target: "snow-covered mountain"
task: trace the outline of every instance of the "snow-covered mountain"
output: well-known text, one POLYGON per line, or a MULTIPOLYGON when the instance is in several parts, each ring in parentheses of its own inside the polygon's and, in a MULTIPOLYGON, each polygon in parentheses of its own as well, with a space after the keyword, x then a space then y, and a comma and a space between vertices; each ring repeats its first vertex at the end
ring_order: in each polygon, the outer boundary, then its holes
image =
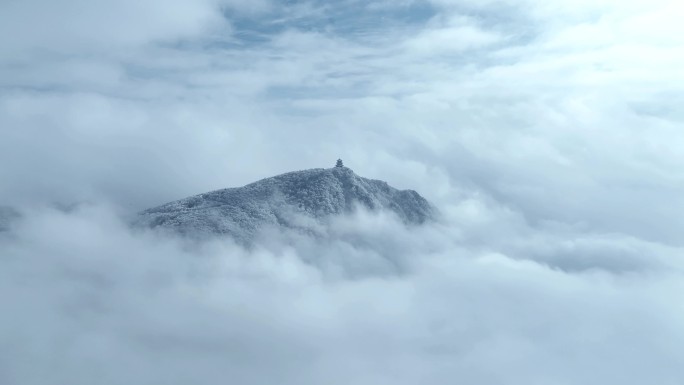
POLYGON ((371 211, 389 210, 408 225, 418 225, 434 218, 436 212, 429 202, 413 190, 398 190, 379 180, 366 179, 357 175, 347 167, 338 166, 330 169, 314 169, 292 172, 261 180, 242 187, 218 190, 183 199, 146 210, 139 214, 138 224, 151 227, 160 227, 186 234, 227 234, 241 242, 250 242, 262 230, 271 226, 307 231, 322 225, 332 216, 351 212, 358 207, 363 207, 371 211))

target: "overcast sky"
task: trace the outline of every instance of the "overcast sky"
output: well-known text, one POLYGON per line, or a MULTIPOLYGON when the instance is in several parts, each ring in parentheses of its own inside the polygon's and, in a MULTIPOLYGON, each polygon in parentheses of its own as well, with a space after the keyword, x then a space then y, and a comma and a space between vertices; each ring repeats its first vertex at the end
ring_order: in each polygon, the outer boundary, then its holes
POLYGON ((9 0, 0 5, 0 205, 16 207, 24 214, 0 238, 0 369, 1 384, 418 384, 681 384, 684 377, 684 309, 678 295, 684 288, 684 37, 684 5, 674 0, 347 0, 329 1, 145 0, 9 0), (440 209, 446 221, 412 232, 387 217, 362 213, 337 221, 330 231, 334 239, 244 250, 225 241, 190 246, 178 240, 130 232, 123 218, 148 207, 211 190, 241 185, 286 171, 333 166, 337 157, 360 175, 416 190, 440 209))

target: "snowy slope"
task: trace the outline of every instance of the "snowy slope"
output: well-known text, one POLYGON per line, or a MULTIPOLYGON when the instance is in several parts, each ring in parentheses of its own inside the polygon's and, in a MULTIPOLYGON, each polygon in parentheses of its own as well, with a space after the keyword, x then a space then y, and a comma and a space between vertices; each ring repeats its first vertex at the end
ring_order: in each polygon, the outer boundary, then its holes
POLYGON ((434 217, 435 211, 428 201, 412 190, 398 190, 381 181, 362 178, 346 167, 337 167, 329 169, 315 169, 292 172, 258 181, 239 188, 230 188, 206 193, 162 205, 140 213, 138 223, 150 227, 160 227, 184 233, 228 234, 240 241, 250 241, 261 230, 269 226, 275 226, 307 230, 321 225, 333 215, 352 212, 358 204, 372 211, 390 210, 407 224, 421 224, 434 217))

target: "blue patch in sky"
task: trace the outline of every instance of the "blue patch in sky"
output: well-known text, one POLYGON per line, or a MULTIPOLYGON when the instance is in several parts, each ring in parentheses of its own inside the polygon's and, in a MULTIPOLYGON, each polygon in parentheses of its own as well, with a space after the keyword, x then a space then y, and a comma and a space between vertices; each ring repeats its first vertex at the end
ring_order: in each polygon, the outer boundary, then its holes
MULTIPOLYGON (((226 11, 224 15, 233 28, 233 37, 231 41, 219 41, 212 43, 212 48, 235 51, 246 50, 259 50, 262 45, 267 45, 275 38, 286 31, 295 31, 305 33, 317 33, 369 47, 385 47, 388 42, 400 39, 402 35, 412 35, 420 32, 428 21, 438 13, 438 9, 426 1, 407 1, 403 3, 395 2, 358 0, 340 0, 333 2, 322 0, 287 0, 279 3, 269 13, 252 15, 234 14, 226 11)), ((352 73, 343 68, 339 74, 333 70, 325 76, 328 81, 305 84, 294 84, 269 87, 262 96, 268 99, 277 100, 357 98, 370 93, 374 83, 367 72, 373 70, 362 67, 351 69, 352 73), (345 81, 334 81, 340 77, 345 81)))
POLYGON ((231 23, 237 40, 233 44, 239 46, 267 43, 273 37, 287 30, 330 34, 337 37, 357 41, 374 41, 389 31, 414 27, 419 27, 436 14, 436 9, 427 2, 408 2, 403 5, 384 5, 380 2, 350 0, 333 2, 317 0, 319 1, 284 1, 269 14, 250 17, 234 15, 227 12, 223 14, 231 23))

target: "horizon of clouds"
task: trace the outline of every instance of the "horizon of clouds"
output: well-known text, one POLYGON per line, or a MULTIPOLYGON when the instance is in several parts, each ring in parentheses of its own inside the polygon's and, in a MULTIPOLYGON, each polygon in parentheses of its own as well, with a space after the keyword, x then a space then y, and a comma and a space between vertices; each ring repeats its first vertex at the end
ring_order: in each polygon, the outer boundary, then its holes
POLYGON ((59 383, 119 383, 124 376, 129 383, 187 383, 193 376, 212 384, 231 374, 241 383, 451 383, 454 379, 481 384, 640 384, 648 381, 674 385, 681 375, 682 310, 675 295, 681 288, 684 211, 684 116, 679 107, 684 96, 684 26, 678 19, 684 7, 672 0, 540 0, 254 1, 213 0, 146 3, 68 0, 55 4, 33 0, 1 3, 0 7, 0 120, 0 226, 0 286, 13 315, 0 324, 0 338, 19 353, 0 348, 0 383, 43 383, 48 373, 59 383), (417 191, 438 207, 446 221, 420 229, 406 229, 388 216, 359 213, 332 222, 329 241, 276 234, 258 250, 245 250, 224 239, 197 245, 128 229, 125 220, 139 210, 202 192, 241 185, 286 171, 332 166, 338 157, 358 174, 417 191), (2 206, 16 207, 24 215, 4 225, 2 206))

